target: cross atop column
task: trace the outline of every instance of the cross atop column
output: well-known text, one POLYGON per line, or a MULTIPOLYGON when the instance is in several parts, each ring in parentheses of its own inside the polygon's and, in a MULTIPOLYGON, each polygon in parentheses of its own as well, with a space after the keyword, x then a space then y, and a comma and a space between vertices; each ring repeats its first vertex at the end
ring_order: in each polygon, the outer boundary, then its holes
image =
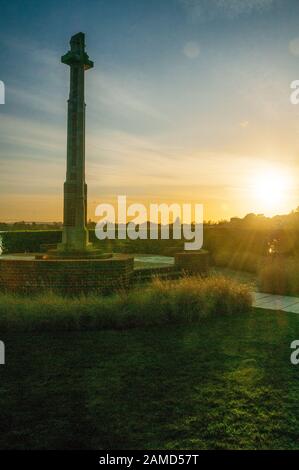
POLYGON ((71 66, 76 64, 79 65, 84 65, 84 70, 89 70, 87 69, 93 68, 94 65, 85 51, 85 37, 84 33, 80 32, 73 36, 72 37, 70 42, 71 50, 61 57, 61 62, 71 66))

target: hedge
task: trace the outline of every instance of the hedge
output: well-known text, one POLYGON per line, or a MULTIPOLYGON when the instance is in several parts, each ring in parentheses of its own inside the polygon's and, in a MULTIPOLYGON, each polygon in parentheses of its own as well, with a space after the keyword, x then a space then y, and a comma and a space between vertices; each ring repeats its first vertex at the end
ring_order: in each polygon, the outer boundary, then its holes
MULTIPOLYGON (((105 251, 110 252, 135 253, 144 253, 159 254, 169 256, 173 256, 177 251, 181 251, 183 247, 183 241, 179 240, 119 240, 105 240, 101 241, 96 238, 94 229, 89 229, 89 241, 100 247, 105 251)), ((62 238, 62 230, 31 230, 26 231, 10 231, 1 233, 3 253, 32 253, 41 251, 41 245, 52 245, 60 243, 62 238)))
POLYGON ((40 252, 40 248, 42 244, 57 244, 61 242, 62 236, 62 231, 58 230, 42 230, 40 231, 16 231, 2 232, 0 236, 2 240, 2 248, 4 253, 15 253, 36 252, 40 252))

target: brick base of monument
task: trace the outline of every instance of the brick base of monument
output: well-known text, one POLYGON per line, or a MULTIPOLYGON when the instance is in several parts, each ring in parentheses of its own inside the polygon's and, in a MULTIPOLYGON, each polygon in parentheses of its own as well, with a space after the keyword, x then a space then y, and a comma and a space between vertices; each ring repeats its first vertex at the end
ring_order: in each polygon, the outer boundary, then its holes
POLYGON ((0 259, 0 289, 5 291, 21 293, 38 292, 42 290, 53 290, 54 292, 76 294, 92 292, 108 293, 114 290, 128 287, 130 283, 134 267, 134 257, 123 254, 117 254, 109 259, 68 260, 62 259, 48 259, 44 260, 30 259, 0 259))
POLYGON ((204 250, 197 251, 199 252, 188 251, 175 254, 175 266, 179 269, 189 274, 202 275, 207 275, 209 271, 209 252, 204 250))

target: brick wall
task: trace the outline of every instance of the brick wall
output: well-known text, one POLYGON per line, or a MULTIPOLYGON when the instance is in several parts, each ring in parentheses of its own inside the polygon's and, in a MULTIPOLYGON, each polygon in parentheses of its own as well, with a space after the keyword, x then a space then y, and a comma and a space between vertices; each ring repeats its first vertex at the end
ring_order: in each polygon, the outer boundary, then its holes
POLYGON ((133 272, 134 261, 132 256, 119 254, 110 259, 102 260, 25 260, 18 260, 0 259, 0 289, 13 292, 37 292, 43 289, 49 289, 65 293, 85 293, 93 291, 101 292, 105 293, 123 287, 127 287, 130 283, 133 272))

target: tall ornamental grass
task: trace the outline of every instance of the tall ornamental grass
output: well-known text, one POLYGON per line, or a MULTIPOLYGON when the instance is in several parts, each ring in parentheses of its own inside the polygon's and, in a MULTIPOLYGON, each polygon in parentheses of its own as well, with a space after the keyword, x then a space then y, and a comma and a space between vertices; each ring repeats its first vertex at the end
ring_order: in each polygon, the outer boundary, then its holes
POLYGON ((0 331, 57 331, 115 329, 124 329, 136 327, 197 322, 204 318, 216 315, 231 315, 245 312, 251 307, 251 297, 247 287, 222 277, 192 278, 187 277, 177 281, 162 281, 157 279, 143 289, 139 288, 127 291, 121 291, 110 296, 91 295, 74 298, 60 296, 49 292, 33 297, 20 296, 9 294, 0 294, 0 331))
POLYGON ((271 259, 260 268, 258 275, 258 284, 260 291, 268 293, 284 295, 299 295, 299 258, 290 258, 279 257, 271 259))

